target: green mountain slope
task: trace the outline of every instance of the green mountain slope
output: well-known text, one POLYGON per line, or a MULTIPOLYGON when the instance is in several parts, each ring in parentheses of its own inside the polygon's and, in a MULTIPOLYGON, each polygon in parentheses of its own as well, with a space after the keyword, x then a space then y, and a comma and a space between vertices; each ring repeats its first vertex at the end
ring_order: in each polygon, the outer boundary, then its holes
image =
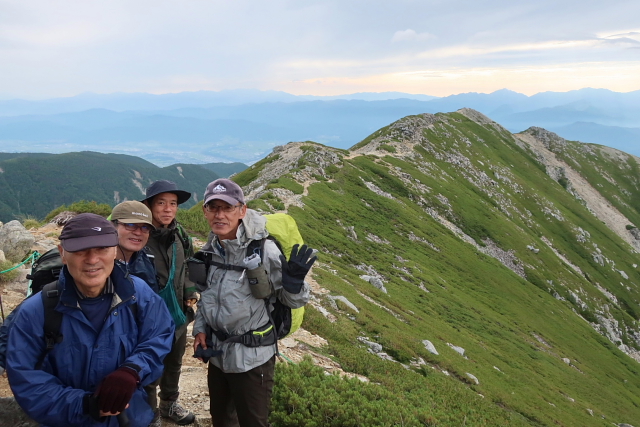
MULTIPOLYGON (((315 349, 337 361, 345 370, 364 376, 390 395, 379 394, 380 404, 394 409, 379 415, 380 422, 323 423, 327 425, 456 425, 609 426, 613 423, 637 424, 640 419, 640 306, 638 302, 638 235, 633 227, 640 222, 637 158, 609 148, 563 140, 539 128, 513 135, 481 114, 467 109, 447 114, 409 116, 378 131, 347 152, 310 142, 288 144, 233 178, 244 186, 252 207, 268 212, 286 208, 296 219, 306 241, 322 253, 313 271, 314 295, 303 327, 329 340, 327 349, 315 349), (438 354, 426 349, 430 342, 438 354), (404 403, 396 405, 389 395, 404 403)), ((337 388, 327 387, 325 398, 307 399, 276 392, 274 421, 281 427, 298 414, 324 414, 325 420, 340 419, 341 411, 332 400, 337 388)), ((313 391, 285 378, 286 387, 311 395, 313 391)), ((339 399, 357 403, 353 394, 343 393, 339 399)), ((368 396, 370 385, 362 386, 368 396)))
POLYGON ((152 182, 158 179, 166 179, 176 182, 179 187, 192 192, 193 196, 186 206, 191 206, 198 200, 207 184, 219 176, 213 171, 196 165, 179 164, 161 168, 138 157, 116 154, 104 154, 92 152, 77 152, 64 154, 40 156, 36 155, 15 157, 0 161, 0 221, 8 221, 21 216, 33 216, 41 219, 54 208, 81 200, 92 200, 113 205, 125 200, 138 200, 144 197, 144 190, 152 182))

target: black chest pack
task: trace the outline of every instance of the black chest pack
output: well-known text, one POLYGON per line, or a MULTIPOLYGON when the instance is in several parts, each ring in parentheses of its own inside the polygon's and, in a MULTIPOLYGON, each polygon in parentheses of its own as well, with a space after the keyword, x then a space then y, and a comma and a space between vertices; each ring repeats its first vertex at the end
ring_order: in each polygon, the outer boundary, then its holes
MULTIPOLYGON (((259 278, 247 273, 250 287, 255 298, 258 294, 264 300, 267 313, 269 317, 269 323, 257 329, 249 331, 241 335, 230 335, 221 331, 216 331, 209 327, 210 332, 217 337, 220 342, 237 342, 249 347, 266 346, 276 344, 278 340, 288 336, 292 331, 292 311, 303 310, 303 308, 293 310, 276 298, 272 304, 270 300, 273 293, 273 289, 270 283, 266 284, 270 287, 271 292, 264 292, 264 280, 268 280, 265 274, 258 274, 259 278), (260 291, 254 291, 258 286, 262 287, 260 291)), ((191 280, 201 286, 206 287, 206 282, 211 265, 220 269, 243 272, 247 271, 247 267, 213 261, 213 253, 198 251, 189 261, 189 272, 191 280)), ((262 259, 264 265, 264 246, 267 239, 273 241, 282 253, 282 247, 276 238, 270 235, 267 238, 250 242, 246 251, 246 257, 256 254, 262 259)))

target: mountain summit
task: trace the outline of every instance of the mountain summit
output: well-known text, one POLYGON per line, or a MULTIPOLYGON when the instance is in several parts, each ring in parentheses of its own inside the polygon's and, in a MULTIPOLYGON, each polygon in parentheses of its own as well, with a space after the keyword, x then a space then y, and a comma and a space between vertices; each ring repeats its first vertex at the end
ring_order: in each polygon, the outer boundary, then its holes
POLYGON ((305 328, 329 340, 325 352, 346 370, 365 377, 404 399, 413 419, 406 414, 401 425, 543 425, 600 426, 640 421, 640 325, 638 254, 640 247, 639 158, 614 149, 568 141, 538 127, 514 134, 475 110, 463 109, 454 113, 411 115, 377 131, 347 151, 309 142, 289 143, 233 178, 244 187, 252 208, 264 211, 286 210, 295 217, 307 242, 322 252, 312 278, 324 288, 314 293, 305 328))

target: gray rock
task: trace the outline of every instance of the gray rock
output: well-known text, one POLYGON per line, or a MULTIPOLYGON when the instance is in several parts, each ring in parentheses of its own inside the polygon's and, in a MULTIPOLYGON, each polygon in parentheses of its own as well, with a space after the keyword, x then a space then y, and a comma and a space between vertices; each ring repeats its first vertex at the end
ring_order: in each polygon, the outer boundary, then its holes
POLYGON ((447 345, 462 356, 464 357, 465 351, 465 349, 461 347, 453 345, 454 344, 448 343, 447 344, 447 345))
POLYGON ((477 385, 479 384, 479 380, 474 375, 470 373, 466 373, 466 376, 470 378, 471 380, 475 382, 476 386, 477 385))
POLYGON ((37 427, 39 424, 34 421, 27 416, 12 397, 2 397, 0 400, 0 424, 2 425, 18 427, 37 427))
POLYGON ((0 250, 0 262, 5 262, 6 260, 6 258, 3 250, 0 250))
POLYGON ((567 364, 570 365, 571 363, 570 359, 568 358, 562 358, 562 361, 567 364))
POLYGON ((382 345, 368 340, 366 337, 358 337, 357 339, 361 342, 368 346, 370 351, 376 354, 381 353, 383 349, 382 345))
POLYGON ((423 340, 422 342, 426 349, 426 350, 435 355, 439 355, 439 354, 434 345, 428 340, 423 340))
POLYGON ((375 287, 381 290, 382 292, 387 293, 387 291, 382 280, 378 277, 366 275, 363 275, 359 277, 366 281, 367 281, 375 287))
MULTIPOLYGON (((359 312, 358 308, 345 297, 343 296, 329 296, 328 298, 332 301, 340 301, 346 305, 351 309, 356 312, 359 313, 359 312)), ((338 309, 337 304, 334 308, 338 309)))
POLYGON ((29 252, 32 246, 35 242, 35 239, 31 233, 25 229, 23 225, 18 220, 13 220, 6 224, 0 228, 0 250, 4 251, 5 256, 9 260, 18 262, 22 260, 29 252))

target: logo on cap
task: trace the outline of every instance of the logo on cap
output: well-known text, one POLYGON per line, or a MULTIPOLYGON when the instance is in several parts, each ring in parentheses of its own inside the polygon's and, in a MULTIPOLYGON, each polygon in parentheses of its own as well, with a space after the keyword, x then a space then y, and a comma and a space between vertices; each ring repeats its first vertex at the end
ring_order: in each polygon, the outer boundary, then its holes
POLYGON ((228 190, 223 185, 219 184, 217 186, 212 189, 212 192, 218 193, 219 192, 225 192, 228 190))
POLYGON ((92 230, 94 230, 99 232, 103 229, 100 227, 92 227, 92 230))

